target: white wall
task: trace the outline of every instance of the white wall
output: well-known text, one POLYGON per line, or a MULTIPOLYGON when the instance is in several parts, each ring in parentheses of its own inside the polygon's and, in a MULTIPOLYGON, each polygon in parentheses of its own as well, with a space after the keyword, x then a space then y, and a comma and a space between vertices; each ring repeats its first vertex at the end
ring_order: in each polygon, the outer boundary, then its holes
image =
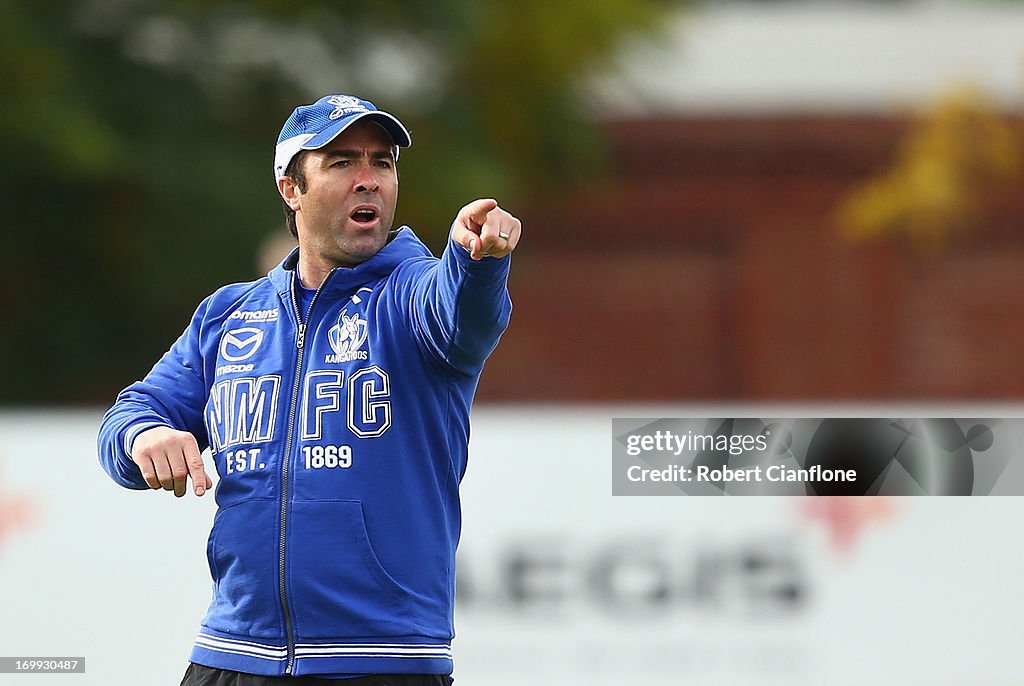
POLYGON ((810 111, 885 112, 919 106, 962 84, 974 85, 1004 107, 1020 107, 1024 100, 1024 4, 1009 2, 924 2, 905 3, 825 2, 729 2, 687 10, 669 23, 660 39, 638 41, 622 50, 616 61, 617 68, 594 80, 592 110, 599 118, 697 112, 810 111))

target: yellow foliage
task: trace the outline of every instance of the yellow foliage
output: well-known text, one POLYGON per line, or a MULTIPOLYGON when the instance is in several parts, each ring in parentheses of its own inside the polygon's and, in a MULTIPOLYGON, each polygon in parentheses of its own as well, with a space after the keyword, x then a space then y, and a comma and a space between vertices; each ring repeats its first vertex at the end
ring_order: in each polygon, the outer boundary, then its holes
POLYGON ((913 126, 901 146, 897 161, 888 171, 867 181, 852 192, 839 209, 839 223, 844 236, 855 242, 882 235, 903 234, 917 247, 932 250, 940 248, 954 232, 970 230, 985 193, 1015 179, 1024 165, 1024 153, 1020 134, 982 93, 972 88, 962 88, 949 94, 913 126))

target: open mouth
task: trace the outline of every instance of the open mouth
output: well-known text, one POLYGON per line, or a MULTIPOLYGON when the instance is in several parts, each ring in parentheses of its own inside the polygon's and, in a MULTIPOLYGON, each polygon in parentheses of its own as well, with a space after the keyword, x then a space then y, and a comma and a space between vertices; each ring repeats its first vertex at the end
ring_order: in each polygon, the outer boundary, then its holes
POLYGON ((358 224, 369 224, 373 222, 377 219, 378 215, 377 210, 370 208, 359 208, 352 212, 351 219, 358 224))

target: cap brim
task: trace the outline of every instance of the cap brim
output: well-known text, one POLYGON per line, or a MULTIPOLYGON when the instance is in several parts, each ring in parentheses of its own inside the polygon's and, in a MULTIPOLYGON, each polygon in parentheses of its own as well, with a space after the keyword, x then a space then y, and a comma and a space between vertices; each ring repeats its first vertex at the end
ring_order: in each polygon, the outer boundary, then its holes
POLYGON ((368 119, 380 125, 390 136, 394 144, 400 147, 411 147, 411 134, 397 118, 388 113, 380 111, 369 111, 354 114, 340 118, 332 125, 323 130, 301 145, 300 150, 313 150, 318 149, 326 145, 357 121, 368 119))

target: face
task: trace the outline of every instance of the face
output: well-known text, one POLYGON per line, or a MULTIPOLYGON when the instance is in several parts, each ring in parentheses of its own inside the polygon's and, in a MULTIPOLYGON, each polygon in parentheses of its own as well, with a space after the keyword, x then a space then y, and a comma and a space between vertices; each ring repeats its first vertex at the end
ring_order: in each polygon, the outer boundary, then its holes
POLYGON ((300 252, 322 263, 334 266, 353 266, 365 261, 377 253, 385 244, 393 222, 398 192, 398 180, 391 139, 384 130, 372 122, 363 120, 355 123, 325 147, 307 152, 303 164, 307 185, 304 193, 288 178, 282 182, 281 191, 286 201, 295 212, 300 252))

